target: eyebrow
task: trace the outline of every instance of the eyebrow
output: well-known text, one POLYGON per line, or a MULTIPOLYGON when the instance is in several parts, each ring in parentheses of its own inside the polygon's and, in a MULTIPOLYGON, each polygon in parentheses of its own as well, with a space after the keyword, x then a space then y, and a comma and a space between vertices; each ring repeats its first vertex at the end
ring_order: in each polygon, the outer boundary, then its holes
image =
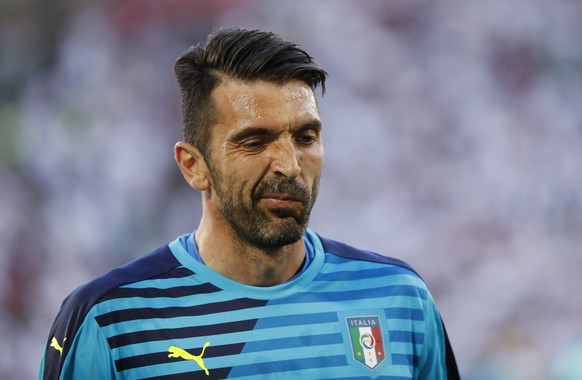
POLYGON ((314 120, 304 124, 296 130, 294 132, 310 129, 311 129, 317 132, 320 132, 322 128, 322 122, 319 120, 314 120))
POLYGON ((239 142, 244 140, 250 137, 257 136, 266 136, 274 133, 267 128, 263 127, 250 127, 242 130, 233 134, 227 139, 234 142, 239 142))
MULTIPOLYGON (((230 141, 237 142, 253 136, 263 136, 274 135, 276 134, 272 129, 264 127, 249 127, 235 133, 231 136, 229 138, 230 141)), ((314 120, 303 124, 299 127, 292 130, 292 133, 296 133, 300 131, 311 129, 319 132, 322 128, 322 122, 318 120, 314 120)))

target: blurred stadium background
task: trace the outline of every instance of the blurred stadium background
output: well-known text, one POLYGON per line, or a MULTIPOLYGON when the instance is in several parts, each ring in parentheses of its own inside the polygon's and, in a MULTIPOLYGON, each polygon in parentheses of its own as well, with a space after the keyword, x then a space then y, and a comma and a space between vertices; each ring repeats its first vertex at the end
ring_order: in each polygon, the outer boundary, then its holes
POLYGON ((266 1, 110 0, 98 2, 63 0, 0 0, 0 18, 0 379, 34 379, 50 326, 63 299, 75 286, 195 228, 200 213, 199 198, 183 181, 173 161, 172 146, 180 137, 179 98, 172 71, 174 59, 216 26, 240 26, 272 30, 306 48, 331 74, 321 109, 325 127, 326 158, 321 193, 310 225, 323 235, 408 261, 422 274, 432 290, 446 322, 465 380, 582 379, 582 174, 582 1, 498 0, 471 2, 460 0, 266 1))

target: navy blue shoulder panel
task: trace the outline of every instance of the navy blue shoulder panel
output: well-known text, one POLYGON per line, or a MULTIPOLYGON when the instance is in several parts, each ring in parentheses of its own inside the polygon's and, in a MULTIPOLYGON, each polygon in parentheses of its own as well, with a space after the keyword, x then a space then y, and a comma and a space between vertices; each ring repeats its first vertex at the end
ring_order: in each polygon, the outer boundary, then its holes
POLYGON ((174 256, 167 245, 148 254, 138 258, 122 266, 108 272, 78 288, 64 301, 63 306, 69 304, 76 308, 82 307, 87 311, 105 295, 111 291, 121 286, 160 275, 169 271, 181 265, 174 256))
POLYGON ((174 256, 167 245, 120 267, 112 270, 80 287, 73 291, 64 301, 50 332, 49 341, 45 354, 44 379, 58 379, 69 347, 73 340, 78 330, 84 321, 89 310, 102 298, 108 293, 120 286, 161 275, 181 265, 174 256), (49 345, 54 336, 63 349, 61 354, 55 349, 49 349, 49 345), (65 337, 68 340, 63 343, 65 337))
POLYGON ((420 277, 420 275, 409 265, 405 262, 399 259, 382 255, 369 251, 356 248, 340 242, 322 237, 318 235, 322 243, 325 252, 332 253, 338 256, 354 260, 362 260, 389 264, 405 268, 409 270, 420 277))

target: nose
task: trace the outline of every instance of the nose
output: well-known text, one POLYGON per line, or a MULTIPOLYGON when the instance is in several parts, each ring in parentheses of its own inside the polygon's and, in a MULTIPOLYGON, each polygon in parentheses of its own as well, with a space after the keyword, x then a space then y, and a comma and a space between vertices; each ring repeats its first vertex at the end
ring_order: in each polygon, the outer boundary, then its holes
POLYGON ((271 165, 273 170, 276 174, 282 175, 288 178, 293 179, 299 176, 301 169, 298 158, 298 152, 292 141, 286 140, 288 141, 280 141, 272 145, 273 148, 271 165))

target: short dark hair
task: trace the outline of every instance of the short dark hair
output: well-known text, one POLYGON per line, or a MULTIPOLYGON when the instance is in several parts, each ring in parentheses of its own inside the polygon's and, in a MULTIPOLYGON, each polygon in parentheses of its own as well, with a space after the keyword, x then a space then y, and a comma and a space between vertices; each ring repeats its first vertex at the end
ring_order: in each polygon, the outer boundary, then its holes
POLYGON ((327 72, 316 64, 311 56, 294 43, 284 40, 272 32, 230 28, 216 30, 208 36, 206 43, 192 47, 177 59, 174 69, 181 93, 184 141, 192 144, 200 150, 204 157, 208 158, 208 147, 211 134, 211 126, 218 121, 216 108, 211 96, 214 89, 226 78, 248 81, 262 80, 282 84, 295 80, 303 81, 314 90, 320 85, 324 95, 327 72))

